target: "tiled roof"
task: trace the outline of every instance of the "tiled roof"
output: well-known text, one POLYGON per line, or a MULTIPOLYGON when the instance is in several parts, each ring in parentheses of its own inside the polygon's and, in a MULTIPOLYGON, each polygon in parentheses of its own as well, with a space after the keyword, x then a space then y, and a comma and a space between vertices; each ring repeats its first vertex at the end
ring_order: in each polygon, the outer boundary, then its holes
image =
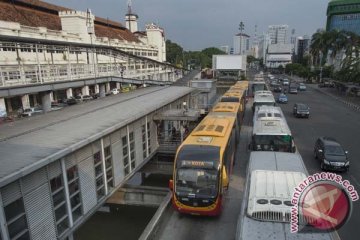
MULTIPOLYGON (((51 4, 37 0, 19 0, 15 1, 7 0, 0 0, 0 20, 5 21, 17 22, 23 25, 35 27, 45 27, 54 30, 61 30, 61 22, 57 12, 62 11, 71 11, 71 9, 51 4)), ((120 23, 110 20, 98 17, 95 17, 95 36, 100 37, 117 38, 117 39, 135 42, 139 41, 134 34, 133 34, 120 23)))

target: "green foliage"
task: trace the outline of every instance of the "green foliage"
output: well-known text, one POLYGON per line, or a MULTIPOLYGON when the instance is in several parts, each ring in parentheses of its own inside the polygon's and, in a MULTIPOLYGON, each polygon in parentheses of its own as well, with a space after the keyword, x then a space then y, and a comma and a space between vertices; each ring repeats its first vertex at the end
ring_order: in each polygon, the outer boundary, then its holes
POLYGON ((184 51, 182 47, 177 44, 167 40, 166 43, 166 50, 167 62, 185 68, 189 66, 192 68, 212 68, 212 55, 226 54, 217 48, 213 47, 206 48, 201 51, 184 51))
POLYGON ((250 55, 247 55, 247 63, 249 64, 255 61, 257 61, 257 60, 254 56, 250 55))
POLYGON ((360 82, 360 40, 360 36, 352 32, 334 30, 328 32, 324 31, 315 33, 312 37, 311 44, 310 48, 311 48, 310 52, 314 59, 313 63, 319 67, 323 66, 328 55, 332 58, 335 58, 338 53, 344 52, 345 56, 344 60, 342 62, 341 69, 338 73, 334 73, 333 68, 324 66, 323 71, 323 77, 334 77, 338 79, 338 80, 356 82, 360 82))
POLYGON ((170 63, 176 65, 181 63, 182 66, 183 57, 182 59, 183 53, 183 48, 177 44, 170 41, 171 40, 166 40, 166 61, 170 63))

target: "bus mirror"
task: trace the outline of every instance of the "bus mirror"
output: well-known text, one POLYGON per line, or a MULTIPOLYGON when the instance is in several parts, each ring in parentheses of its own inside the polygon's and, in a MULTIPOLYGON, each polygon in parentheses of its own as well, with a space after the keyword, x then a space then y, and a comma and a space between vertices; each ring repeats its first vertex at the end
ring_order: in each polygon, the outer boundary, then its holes
POLYGON ((173 190, 173 181, 171 178, 169 181, 169 188, 172 192, 173 190))
POLYGON ((225 166, 223 166, 222 171, 222 184, 224 189, 228 189, 229 183, 229 181, 227 173, 225 166))

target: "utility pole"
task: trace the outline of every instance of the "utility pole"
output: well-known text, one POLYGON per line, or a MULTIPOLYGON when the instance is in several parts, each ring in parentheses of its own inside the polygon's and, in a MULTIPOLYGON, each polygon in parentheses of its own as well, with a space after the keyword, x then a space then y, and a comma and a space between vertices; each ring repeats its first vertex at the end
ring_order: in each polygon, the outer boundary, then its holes
POLYGON ((240 52, 240 56, 242 53, 242 39, 243 31, 245 27, 244 23, 241 21, 239 25, 240 35, 240 50, 239 48, 240 52))

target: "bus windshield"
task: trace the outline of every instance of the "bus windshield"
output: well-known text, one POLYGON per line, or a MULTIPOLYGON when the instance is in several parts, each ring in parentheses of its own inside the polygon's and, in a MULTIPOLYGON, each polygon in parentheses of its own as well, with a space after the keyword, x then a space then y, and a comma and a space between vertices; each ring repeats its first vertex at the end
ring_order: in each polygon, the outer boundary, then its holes
POLYGON ((220 159, 220 147, 203 145, 184 145, 177 154, 176 165, 175 187, 177 195, 196 195, 196 197, 215 197, 217 193, 219 179, 220 159))
POLYGON ((268 151, 287 152, 292 152, 292 137, 289 135, 254 135, 253 138, 253 150, 258 151, 268 151))
POLYGON ((181 168, 177 170, 176 185, 176 192, 180 195, 194 195, 198 197, 213 198, 217 196, 218 182, 218 171, 214 169, 205 169, 181 168))

